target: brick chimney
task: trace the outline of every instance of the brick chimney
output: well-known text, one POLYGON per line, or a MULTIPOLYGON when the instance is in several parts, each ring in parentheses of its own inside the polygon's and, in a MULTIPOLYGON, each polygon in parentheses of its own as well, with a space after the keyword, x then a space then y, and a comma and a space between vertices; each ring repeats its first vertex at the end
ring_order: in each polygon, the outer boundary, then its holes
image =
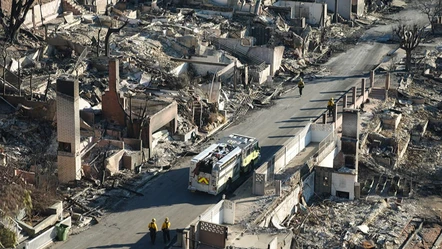
POLYGON ((109 85, 108 90, 105 91, 102 97, 102 109, 103 115, 107 120, 115 123, 122 126, 125 125, 125 101, 124 97, 120 97, 117 91, 117 84, 119 84, 119 60, 114 58, 109 60, 109 85))
POLYGON ((109 60, 109 91, 112 92, 117 92, 117 84, 119 84, 119 60, 115 58, 109 60))

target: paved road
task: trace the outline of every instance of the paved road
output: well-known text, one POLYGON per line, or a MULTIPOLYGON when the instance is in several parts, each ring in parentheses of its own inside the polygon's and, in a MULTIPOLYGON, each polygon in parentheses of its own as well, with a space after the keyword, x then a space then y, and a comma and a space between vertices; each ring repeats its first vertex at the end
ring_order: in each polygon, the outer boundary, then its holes
MULTIPOLYGON (((362 77, 367 77, 370 69, 381 61, 384 55, 388 53, 394 46, 390 44, 376 42, 377 38, 381 40, 391 31, 391 27, 385 26, 379 26, 369 30, 357 46, 344 53, 337 56, 324 65, 332 74, 306 83, 303 96, 299 97, 296 90, 281 97, 271 109, 262 109, 254 112, 249 119, 240 124, 228 128, 221 133, 226 134, 234 132, 257 137, 260 141, 263 149, 264 159, 268 157, 282 145, 286 139, 290 138, 312 118, 317 117, 325 108, 327 101, 330 97, 337 97, 352 86, 359 85, 362 77)), ((71 236, 67 242, 59 242, 52 248, 68 248, 72 249, 89 248, 164 248, 160 235, 156 246, 150 246, 147 225, 152 217, 156 217, 160 226, 165 216, 170 217, 173 228, 184 228, 212 204, 217 202, 220 198, 198 193, 190 193, 187 189, 188 172, 186 168, 176 168, 160 176, 141 191, 145 197, 136 197, 125 201, 118 207, 116 211, 102 219, 100 223, 78 235, 71 236)))

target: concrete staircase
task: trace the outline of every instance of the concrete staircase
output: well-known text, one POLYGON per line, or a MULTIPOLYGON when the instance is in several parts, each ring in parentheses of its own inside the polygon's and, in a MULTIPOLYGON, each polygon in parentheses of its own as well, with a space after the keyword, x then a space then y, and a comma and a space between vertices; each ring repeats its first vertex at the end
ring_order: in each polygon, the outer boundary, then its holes
POLYGON ((82 15, 88 13, 88 11, 82 6, 78 4, 72 0, 62 0, 62 3, 63 11, 66 12, 70 11, 71 12, 75 15, 82 15))

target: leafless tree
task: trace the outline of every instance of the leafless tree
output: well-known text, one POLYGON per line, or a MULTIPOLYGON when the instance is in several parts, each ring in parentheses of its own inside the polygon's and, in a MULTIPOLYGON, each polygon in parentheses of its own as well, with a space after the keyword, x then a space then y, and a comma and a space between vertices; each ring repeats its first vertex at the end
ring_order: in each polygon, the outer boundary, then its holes
POLYGON ((98 58, 100 55, 100 35, 103 28, 103 26, 100 18, 97 15, 97 19, 100 26, 97 37, 96 44, 96 50, 97 48, 96 54, 98 58))
POLYGON ((423 37, 425 27, 421 26, 417 24, 405 25, 407 24, 400 24, 395 28, 393 30, 394 34, 399 38, 400 42, 400 48, 406 51, 406 70, 409 71, 411 66, 411 56, 412 52, 420 43, 423 37))
POLYGON ((128 23, 129 19, 126 19, 125 23, 123 25, 118 28, 109 28, 106 34, 105 39, 105 53, 106 57, 109 57, 110 53, 109 48, 109 43, 110 37, 112 33, 116 33, 120 32, 120 30, 124 28, 128 23))
POLYGON ((18 42, 18 38, 19 30, 24 21, 27 14, 34 2, 34 0, 12 0, 11 11, 9 16, 4 13, 2 8, 0 8, 0 22, 5 32, 5 39, 9 42, 18 42))
MULTIPOLYGON (((442 0, 418 0, 416 4, 418 9, 427 16, 429 22, 431 23, 439 16, 441 16, 442 12, 442 0)), ((431 27, 432 33, 434 33, 434 29, 432 24, 431 27)))
POLYGON ((7 51, 7 47, 6 43, 1 44, 0 42, 0 46, 2 46, 1 56, 2 58, 3 67, 4 67, 2 71, 3 89, 3 95, 7 94, 6 93, 6 67, 7 51))

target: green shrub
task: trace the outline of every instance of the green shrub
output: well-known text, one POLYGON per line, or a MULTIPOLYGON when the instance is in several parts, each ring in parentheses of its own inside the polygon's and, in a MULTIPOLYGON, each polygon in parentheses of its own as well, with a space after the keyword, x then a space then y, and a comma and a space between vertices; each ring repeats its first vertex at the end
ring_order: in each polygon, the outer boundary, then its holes
POLYGON ((15 248, 15 247, 17 244, 17 235, 12 231, 6 228, 0 228, 0 243, 6 248, 15 248))

